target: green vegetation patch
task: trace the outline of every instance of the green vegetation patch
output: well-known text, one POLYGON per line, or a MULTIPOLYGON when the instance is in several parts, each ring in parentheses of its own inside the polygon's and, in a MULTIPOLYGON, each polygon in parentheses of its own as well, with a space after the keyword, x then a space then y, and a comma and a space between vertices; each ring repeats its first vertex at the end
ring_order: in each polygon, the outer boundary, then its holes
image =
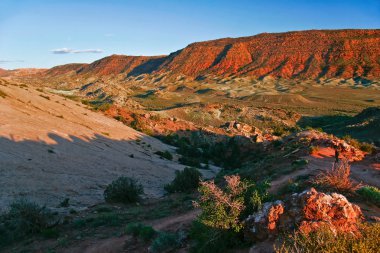
POLYGON ((132 235, 135 237, 141 238, 142 240, 146 241, 150 241, 157 233, 151 226, 147 226, 141 223, 131 223, 126 226, 125 231, 126 234, 132 235))
POLYGON ((202 175, 201 174, 197 169, 188 167, 181 171, 176 171, 175 179, 169 184, 164 187, 166 191, 170 193, 179 192, 191 192, 197 189, 202 175))
POLYGON ((46 236, 56 235, 56 233, 51 227, 54 219, 54 215, 47 208, 39 206, 35 203, 24 200, 20 200, 15 202, 10 205, 10 210, 6 213, 0 216, 0 248, 8 245, 14 242, 25 238, 30 235, 37 234, 42 234, 46 236))
POLYGON ((368 201, 380 207, 380 189, 376 188, 378 187, 370 186, 366 186, 362 187, 356 191, 358 194, 368 201))
POLYGON ((328 253, 347 252, 373 253, 378 252, 378 246, 380 242, 380 223, 376 223, 372 224, 362 224, 360 231, 361 235, 357 236, 347 233, 343 233, 336 235, 328 228, 322 228, 315 232, 313 232, 308 235, 300 233, 295 233, 287 236, 281 246, 276 249, 277 253, 306 252, 323 252, 328 253))
POLYGON ((140 195, 143 194, 143 188, 141 184, 138 184, 136 180, 126 177, 119 177, 119 178, 115 180, 110 184, 107 186, 104 192, 104 197, 106 202, 117 203, 133 203, 137 202, 140 198, 140 195))

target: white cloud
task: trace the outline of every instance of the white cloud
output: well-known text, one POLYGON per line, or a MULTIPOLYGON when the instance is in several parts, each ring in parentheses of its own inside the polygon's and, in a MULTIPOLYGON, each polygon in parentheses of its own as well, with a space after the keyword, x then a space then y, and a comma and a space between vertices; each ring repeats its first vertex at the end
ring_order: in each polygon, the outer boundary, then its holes
POLYGON ((112 33, 108 33, 103 35, 106 37, 112 37, 116 36, 112 33))
POLYGON ((104 51, 101 49, 89 49, 77 50, 66 48, 61 48, 59 49, 55 49, 50 51, 54 54, 68 54, 75 53, 73 54, 84 53, 101 53, 104 51))

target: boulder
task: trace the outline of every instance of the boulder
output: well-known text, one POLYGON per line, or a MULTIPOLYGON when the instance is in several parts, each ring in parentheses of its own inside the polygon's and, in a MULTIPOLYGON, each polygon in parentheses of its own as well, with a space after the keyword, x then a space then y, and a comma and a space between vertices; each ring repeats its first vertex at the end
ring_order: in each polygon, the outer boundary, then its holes
POLYGON ((271 235, 276 234, 277 230, 277 222, 284 211, 284 204, 282 201, 278 200, 279 201, 264 203, 262 209, 256 213, 248 217, 245 222, 248 227, 248 231, 244 234, 251 239, 249 240, 255 241, 257 240, 262 241, 266 239, 271 235))
POLYGON ((326 227, 335 233, 341 232, 359 234, 358 225, 363 217, 360 208, 356 205, 349 202, 345 196, 336 193, 328 194, 316 191, 313 187, 311 189, 298 194, 294 194, 284 202, 279 201, 264 203, 263 207, 256 213, 249 216, 245 221, 245 234, 246 238, 252 241, 262 241, 266 239, 277 235, 279 230, 289 232, 295 229, 307 234, 316 230, 322 227, 326 227))

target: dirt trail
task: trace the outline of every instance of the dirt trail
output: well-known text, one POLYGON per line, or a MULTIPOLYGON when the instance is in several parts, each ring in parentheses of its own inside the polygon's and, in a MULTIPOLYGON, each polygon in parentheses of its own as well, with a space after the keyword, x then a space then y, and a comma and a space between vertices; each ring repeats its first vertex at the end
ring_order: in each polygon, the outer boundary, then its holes
MULTIPOLYGON (((148 249, 145 244, 139 244, 130 236, 123 236, 117 237, 109 238, 101 240, 97 239, 83 241, 74 247, 66 249, 59 252, 66 253, 108 253, 131 252, 148 252, 148 249)), ((200 212, 200 210, 196 209, 176 216, 171 216, 156 220, 144 223, 151 226, 158 231, 175 231, 185 226, 189 226, 194 219, 195 219, 200 212)))
POLYGON ((195 220, 196 217, 200 214, 200 210, 199 209, 195 209, 191 211, 181 215, 174 217, 168 217, 158 220, 155 221, 151 223, 152 227, 156 230, 170 230, 174 229, 175 230, 179 228, 182 225, 191 223, 191 221, 195 220))

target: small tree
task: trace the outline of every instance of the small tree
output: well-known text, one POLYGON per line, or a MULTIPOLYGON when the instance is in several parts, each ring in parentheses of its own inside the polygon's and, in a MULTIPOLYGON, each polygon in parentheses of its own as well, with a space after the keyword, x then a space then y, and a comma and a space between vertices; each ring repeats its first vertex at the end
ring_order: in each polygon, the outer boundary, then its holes
POLYGON ((163 188, 170 193, 179 192, 191 192, 198 188, 200 182, 201 174, 197 169, 188 167, 181 171, 175 171, 176 175, 174 180, 163 188))
POLYGON ((133 203, 138 201, 140 197, 141 194, 143 194, 143 188, 141 184, 139 184, 133 179, 126 177, 120 177, 114 181, 110 184, 107 187, 104 192, 104 197, 106 201, 106 202, 133 203))
POLYGON ((242 224, 239 219, 241 212, 245 209, 244 200, 244 194, 248 187, 247 183, 241 181, 239 176, 235 175, 231 176, 224 176, 227 184, 225 191, 224 191, 215 185, 214 181, 202 182, 199 191, 201 195, 198 203, 197 204, 202 210, 199 220, 204 224, 211 227, 219 229, 231 229, 237 232, 242 228, 242 224))

